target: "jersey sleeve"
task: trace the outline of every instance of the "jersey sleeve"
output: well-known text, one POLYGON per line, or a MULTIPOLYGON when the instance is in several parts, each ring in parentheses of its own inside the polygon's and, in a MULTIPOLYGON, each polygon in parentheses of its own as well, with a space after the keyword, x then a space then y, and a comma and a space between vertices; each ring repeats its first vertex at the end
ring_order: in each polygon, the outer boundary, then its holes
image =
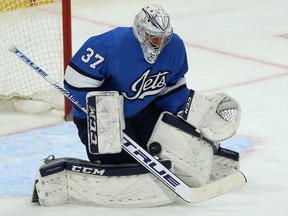
MULTIPOLYGON (((107 48, 104 42, 103 36, 95 36, 88 39, 72 58, 67 67, 65 73, 64 86, 69 92, 73 94, 76 99, 81 105, 86 106, 86 96, 87 92, 96 90, 96 89, 100 88, 108 74, 105 73, 106 56, 107 54, 106 52, 107 48)), ((74 117, 82 118, 86 118, 86 115, 83 111, 73 104, 72 113, 74 117)))
POLYGON ((171 76, 168 81, 167 85, 160 94, 155 101, 156 106, 163 111, 168 111, 174 114, 176 114, 183 109, 187 98, 189 93, 189 89, 187 87, 185 75, 187 73, 188 69, 187 55, 183 41, 176 35, 178 38, 178 43, 174 46, 173 50, 176 51, 177 55, 175 63, 174 69, 171 76))

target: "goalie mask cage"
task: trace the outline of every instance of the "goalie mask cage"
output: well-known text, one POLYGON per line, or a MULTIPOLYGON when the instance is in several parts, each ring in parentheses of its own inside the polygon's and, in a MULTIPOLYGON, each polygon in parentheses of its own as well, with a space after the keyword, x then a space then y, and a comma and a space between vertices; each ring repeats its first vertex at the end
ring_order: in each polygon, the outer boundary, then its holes
POLYGON ((56 109, 62 111, 67 120, 71 110, 71 106, 57 90, 41 77, 33 71, 22 62, 18 61, 8 50, 11 45, 15 45, 26 53, 29 58, 30 58, 55 80, 62 85, 63 81, 65 68, 66 67, 72 55, 71 40, 71 9, 70 0, 0 0, 0 23, 1 27, 0 38, 1 41, 0 46, 0 98, 2 109, 5 107, 12 107, 18 110, 26 112, 41 112, 51 109, 56 109))

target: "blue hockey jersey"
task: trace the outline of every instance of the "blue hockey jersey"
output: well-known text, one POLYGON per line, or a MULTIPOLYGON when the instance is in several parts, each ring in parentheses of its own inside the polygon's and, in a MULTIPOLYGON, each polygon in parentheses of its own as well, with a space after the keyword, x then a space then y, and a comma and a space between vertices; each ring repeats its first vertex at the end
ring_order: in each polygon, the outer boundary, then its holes
MULTIPOLYGON (((174 33, 170 42, 162 50, 154 64, 149 64, 144 58, 141 46, 134 35, 131 27, 120 27, 100 35, 94 36, 87 40, 73 57, 70 62, 66 70, 64 85, 67 90, 71 92, 74 96, 82 105, 86 105, 86 96, 87 92, 96 90, 117 91, 124 96, 124 114, 125 118, 132 117, 141 111, 151 103, 154 103, 160 110, 175 113, 183 109, 188 94, 188 90, 184 76, 188 69, 186 50, 182 41, 179 36, 174 33)), ((86 114, 76 106, 73 106, 72 115, 78 118, 86 118, 86 114)))

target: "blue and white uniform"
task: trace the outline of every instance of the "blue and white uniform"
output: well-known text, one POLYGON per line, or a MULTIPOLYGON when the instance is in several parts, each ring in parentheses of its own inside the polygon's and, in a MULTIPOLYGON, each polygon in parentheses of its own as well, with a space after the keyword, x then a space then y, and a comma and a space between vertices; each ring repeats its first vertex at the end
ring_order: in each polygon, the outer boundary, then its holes
MULTIPOLYGON (((74 56, 70 62, 66 72, 64 84, 66 89, 71 92, 82 105, 86 105, 85 99, 87 92, 95 90, 117 91, 124 96, 124 114, 125 118, 130 118, 136 115, 153 101, 159 109, 163 111, 169 111, 175 114, 183 108, 188 92, 184 76, 188 69, 186 51, 182 40, 174 33, 170 42, 164 48, 154 64, 150 64, 145 60, 140 46, 132 31, 132 28, 126 27, 120 27, 106 33, 89 38, 74 56)), ((77 107, 73 106, 72 112, 74 117, 81 118, 86 118, 86 114, 77 107)))
MULTIPOLYGON (((67 90, 72 93, 77 100, 84 106, 86 106, 86 94, 90 91, 117 91, 124 96, 124 114, 126 126, 125 133, 144 147, 147 142, 159 115, 163 111, 168 111, 175 114, 183 109, 189 91, 184 76, 188 69, 186 52, 183 42, 177 34, 173 33, 171 40, 163 49, 157 58, 156 62, 152 64, 148 63, 145 59, 140 45, 133 33, 132 28, 128 27, 120 27, 103 34, 89 38, 71 60, 66 70, 64 85, 67 90)), ((106 155, 91 155, 87 148, 88 139, 87 135, 86 114, 76 106, 73 105, 72 111, 74 123, 76 124, 81 141, 85 144, 87 153, 90 161, 101 161, 104 163, 125 163, 135 161, 124 150, 120 154, 106 155)))

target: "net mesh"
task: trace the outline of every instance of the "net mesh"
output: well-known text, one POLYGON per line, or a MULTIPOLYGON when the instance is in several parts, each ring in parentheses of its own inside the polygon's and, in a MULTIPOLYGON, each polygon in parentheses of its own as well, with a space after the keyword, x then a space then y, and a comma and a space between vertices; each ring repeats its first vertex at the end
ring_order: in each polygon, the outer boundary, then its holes
MULTIPOLYGON (((27 100, 27 103, 35 101, 48 104, 52 108, 60 110, 64 110, 64 100, 62 95, 46 81, 11 53, 7 50, 14 45, 32 60, 56 81, 62 83, 64 74, 63 61, 63 46, 62 23, 62 7, 61 1, 53 0, 48 1, 46 0, 23 1, 19 0, 5 0, 0 2, 0 26, 1 30, 0 35, 0 100, 27 100)), ((26 106, 23 102, 21 106, 26 106)))
POLYGON ((238 112, 238 107, 233 104, 235 104, 233 100, 231 98, 227 97, 223 99, 219 104, 216 111, 220 117, 226 121, 230 122, 234 122, 239 120, 237 118, 239 117, 238 112))

